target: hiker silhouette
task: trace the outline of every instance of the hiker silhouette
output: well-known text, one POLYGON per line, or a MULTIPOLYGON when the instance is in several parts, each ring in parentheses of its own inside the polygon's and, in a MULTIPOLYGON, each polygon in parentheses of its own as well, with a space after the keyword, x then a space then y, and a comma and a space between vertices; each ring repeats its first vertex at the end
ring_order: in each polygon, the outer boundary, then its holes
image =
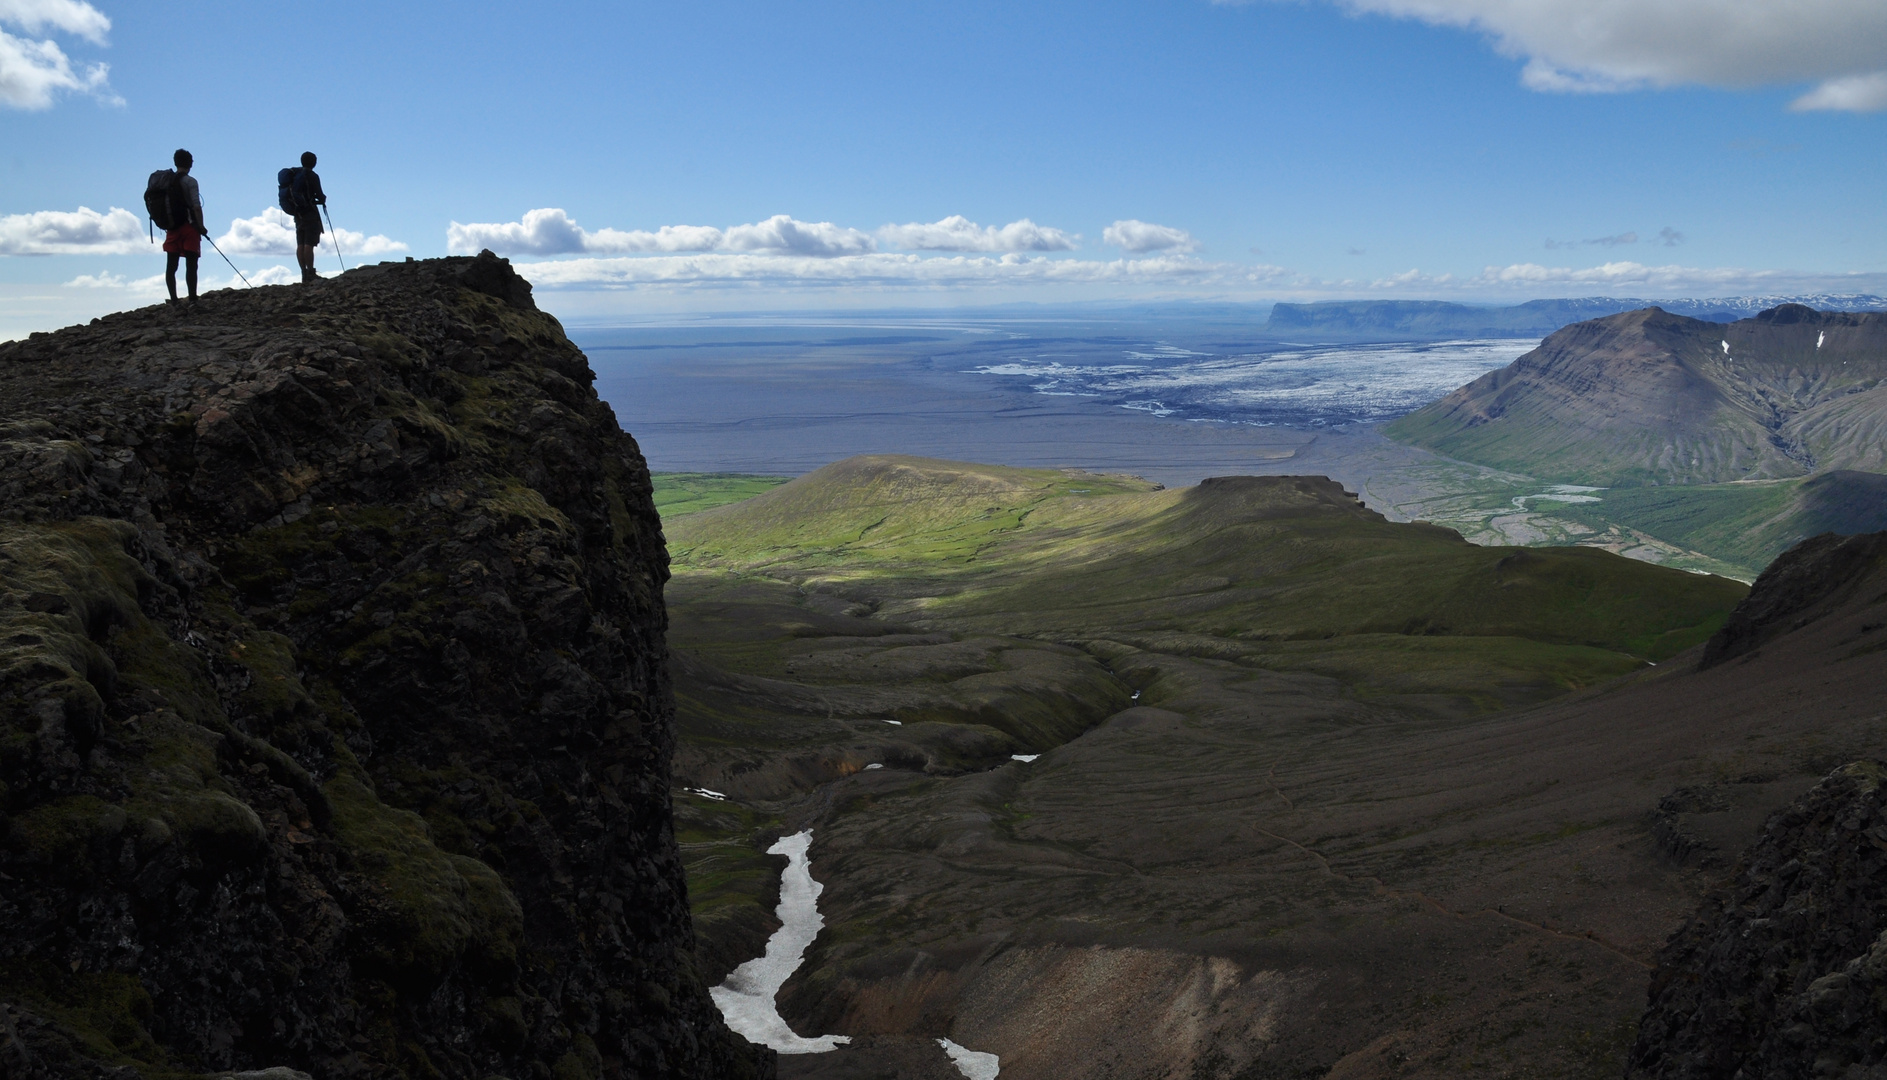
POLYGON ((301 167, 281 170, 278 174, 278 200, 282 208, 294 217, 296 233, 296 256, 302 272, 302 283, 308 283, 319 279, 314 264, 314 254, 324 232, 320 208, 325 205, 326 199, 319 177, 314 168, 318 158, 312 151, 301 154, 301 167))
POLYGON ((162 170, 153 174, 146 191, 147 209, 152 210, 152 220, 165 229, 166 235, 162 249, 166 254, 165 280, 171 304, 178 304, 176 273, 180 257, 185 263, 185 276, 188 298, 193 304, 197 297, 199 260, 202 236, 207 236, 198 181, 189 174, 193 164, 193 156, 181 147, 173 154, 174 170, 162 170))

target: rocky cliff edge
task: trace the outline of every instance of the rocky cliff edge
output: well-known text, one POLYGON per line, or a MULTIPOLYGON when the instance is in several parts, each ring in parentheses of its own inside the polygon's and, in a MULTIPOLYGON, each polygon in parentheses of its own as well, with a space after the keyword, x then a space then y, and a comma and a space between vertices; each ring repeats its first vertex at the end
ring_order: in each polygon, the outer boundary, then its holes
POLYGON ((771 1056, 726 1031, 693 969, 686 897, 666 792, 674 732, 664 653, 666 554, 642 456, 592 389, 588 363, 503 259, 480 257, 379 265, 312 286, 210 293, 196 309, 150 308, 0 346, 0 1072, 10 1076, 155 1078, 285 1066, 329 1078, 761 1077, 772 1074, 771 1056))

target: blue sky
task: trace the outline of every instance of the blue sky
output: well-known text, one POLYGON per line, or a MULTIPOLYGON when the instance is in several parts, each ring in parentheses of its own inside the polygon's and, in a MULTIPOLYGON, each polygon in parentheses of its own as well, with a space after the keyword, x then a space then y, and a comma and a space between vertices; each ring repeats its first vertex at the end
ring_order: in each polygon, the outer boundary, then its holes
MULTIPOLYGON (((547 307, 585 317, 677 310, 1188 298, 1245 300, 1379 295, 1497 301, 1556 295, 1670 296, 1794 292, 1886 292, 1887 6, 1878 0, 1307 0, 902 4, 828 2, 139 4, 102 0, 0 1, 0 337, 151 299, 161 259, 142 239, 141 185, 178 145, 193 150, 213 233, 246 272, 279 281, 293 261, 272 206, 274 171, 315 149, 352 262, 493 244, 529 268, 547 307)), ((206 279, 231 276, 209 252, 206 279)))

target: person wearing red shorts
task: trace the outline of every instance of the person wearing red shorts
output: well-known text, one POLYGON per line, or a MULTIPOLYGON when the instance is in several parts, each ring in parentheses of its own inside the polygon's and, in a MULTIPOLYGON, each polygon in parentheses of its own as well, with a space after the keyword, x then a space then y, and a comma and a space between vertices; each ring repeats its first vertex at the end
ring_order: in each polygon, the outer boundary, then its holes
POLYGON ((203 223, 202 205, 198 181, 189 175, 194 159, 187 150, 178 149, 173 156, 178 186, 182 191, 187 212, 185 218, 167 231, 162 250, 166 253, 165 279, 170 303, 178 304, 176 273, 180 256, 186 262, 185 276, 189 301, 194 303, 197 297, 198 265, 202 236, 208 235, 203 223))

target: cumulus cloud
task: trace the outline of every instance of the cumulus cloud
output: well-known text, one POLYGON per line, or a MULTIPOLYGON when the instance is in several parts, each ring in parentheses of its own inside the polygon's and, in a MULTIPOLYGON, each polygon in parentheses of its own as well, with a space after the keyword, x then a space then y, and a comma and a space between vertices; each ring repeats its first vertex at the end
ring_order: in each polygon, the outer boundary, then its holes
POLYGON ((915 223, 882 226, 876 236, 888 246, 907 250, 975 252, 1045 252, 1074 250, 1079 238, 1056 228, 1040 226, 1026 218, 1001 226, 980 226, 961 215, 952 215, 930 224, 915 223))
POLYGON ((41 211, 0 217, 0 255, 124 254, 147 249, 150 243, 142 220, 127 210, 114 207, 103 214, 81 205, 76 211, 41 211))
POLYGON ((875 253, 834 257, 717 253, 700 255, 564 260, 522 264, 516 268, 536 285, 549 288, 728 287, 955 287, 1039 283, 1117 284, 1194 283, 1213 280, 1247 268, 1219 265, 1180 255, 1106 261, 1033 257, 1025 255, 925 257, 907 254, 875 253))
POLYGON ((759 252, 825 258, 864 254, 874 251, 876 246, 871 236, 858 230, 837 226, 829 222, 807 223, 780 213, 760 223, 734 226, 727 231, 722 245, 729 250, 739 252, 759 252))
POLYGON ((15 25, 29 33, 38 34, 50 28, 81 36, 97 44, 104 44, 111 24, 109 19, 90 4, 79 0, 0 0, 0 23, 15 25))
POLYGON ((1797 111, 1876 111, 1887 110, 1887 70, 1827 80, 1813 90, 1792 102, 1791 108, 1797 111))
POLYGON ((96 275, 82 274, 64 283, 66 287, 99 289, 100 288, 125 288, 135 285, 142 286, 153 280, 161 285, 162 281, 161 275, 133 282, 123 276, 105 270, 96 275))
POLYGON ((1559 92, 1604 92, 1688 84, 1730 88, 1810 82, 1821 84, 1795 102, 1795 109, 1887 110, 1887 5, 1877 0, 1568 0, 1332 0, 1352 12, 1380 14, 1487 33, 1502 54, 1528 59, 1521 80, 1532 89, 1559 92))
POLYGON ((1103 241, 1126 252, 1136 254, 1158 251, 1172 251, 1189 252, 1198 250, 1200 245, 1187 230, 1129 219, 1116 221, 1103 231, 1103 241))
POLYGON ((867 233, 826 222, 807 223, 782 214, 757 223, 734 226, 725 230, 707 226, 664 226, 655 231, 604 229, 593 232, 583 229, 560 208, 544 208, 528 211, 517 223, 449 224, 447 240, 450 252, 468 254, 487 248, 502 254, 554 255, 577 254, 650 254, 723 250, 817 257, 835 257, 872 252, 877 245, 867 233))
POLYGON ((76 66, 56 42, 36 36, 53 30, 75 35, 104 46, 111 21, 95 8, 81 0, 0 0, 0 26, 14 26, 32 37, 17 37, 0 28, 0 104, 19 109, 34 110, 49 108, 59 91, 90 93, 110 102, 121 103, 108 86, 108 65, 100 63, 76 66))
MULTIPOLYGON (((228 231, 216 239, 217 246, 227 255, 293 255, 296 249, 294 219, 278 207, 268 207, 255 217, 233 220, 228 231)), ((336 229, 330 234, 337 240, 341 251, 347 255, 380 255, 408 250, 408 245, 379 234, 369 236, 352 230, 336 229)))
POLYGON ((448 251, 459 254, 472 254, 487 248, 502 254, 556 255, 589 253, 618 254, 713 250, 721 244, 724 235, 718 228, 699 226, 665 226, 654 232, 605 229, 593 233, 583 229, 560 208, 543 208, 527 211, 519 222, 461 224, 455 221, 448 228, 448 251))

